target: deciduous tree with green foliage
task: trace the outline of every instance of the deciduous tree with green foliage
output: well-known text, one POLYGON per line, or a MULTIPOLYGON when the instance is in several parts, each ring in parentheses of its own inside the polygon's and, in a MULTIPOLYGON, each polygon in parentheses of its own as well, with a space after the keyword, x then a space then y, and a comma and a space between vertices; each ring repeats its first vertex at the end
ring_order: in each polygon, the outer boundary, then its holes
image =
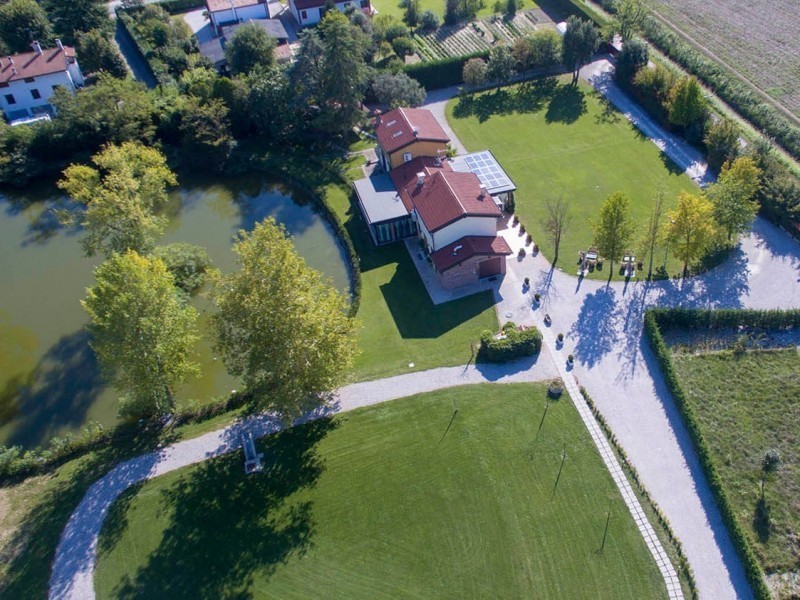
POLYGON ((239 27, 225 46, 225 56, 231 72, 235 74, 247 74, 257 66, 268 67, 274 64, 275 60, 274 52, 276 47, 276 40, 268 35, 264 29, 254 23, 248 23, 239 27))
POLYGON ((166 188, 177 183, 176 177, 168 167, 164 156, 156 149, 130 142, 119 145, 109 145, 91 159, 95 166, 73 164, 67 168, 58 184, 71 198, 84 206, 86 210, 63 215, 66 221, 78 221, 85 231, 83 246, 88 256, 100 253, 106 256, 131 250, 144 254, 149 252, 166 227, 167 220, 162 211, 168 200, 166 188))
POLYGON ((616 3, 615 20, 615 26, 621 37, 626 42, 633 37, 633 35, 641 31, 642 26, 649 13, 649 3, 645 0, 621 0, 616 3))
POLYGON ((403 21, 410 27, 413 28, 419 24, 421 16, 420 13, 420 0, 405 0, 403 21))
POLYGON ((500 86, 506 85, 510 80, 514 72, 515 65, 515 61, 508 46, 504 44, 498 44, 490 49, 489 58, 487 65, 487 79, 498 83, 498 91, 500 86))
POLYGON ((636 75, 638 71, 647 65, 649 60, 649 46, 640 38, 635 37, 628 40, 619 54, 617 58, 615 76, 619 81, 628 82, 636 75))
POLYGON ((567 19, 567 28, 562 40, 562 55, 565 66, 571 70, 573 75, 572 84, 577 85, 580 69, 584 65, 589 63, 599 46, 600 41, 599 32, 592 22, 573 15, 567 19))
POLYGON ((200 246, 183 242, 178 242, 155 248, 152 255, 163 261, 174 280, 174 284, 185 293, 191 295, 196 293, 205 283, 207 275, 212 270, 212 262, 205 248, 200 246))
POLYGON ((715 244, 718 233, 717 225, 714 219, 712 203, 701 194, 691 194, 687 192, 681 192, 678 198, 678 203, 675 209, 667 213, 668 220, 664 230, 665 237, 669 242, 675 256, 683 262, 683 275, 687 273, 689 263, 701 258, 715 244))
POLYGON ((613 271, 613 263, 622 259, 623 254, 629 247, 634 231, 634 227, 630 212, 630 201, 628 196, 621 192, 615 192, 606 199, 601 207, 600 215, 597 221, 593 223, 594 235, 593 243, 597 248, 601 256, 610 261, 609 272, 609 280, 613 271))
POLYGON ((720 119, 708 128, 704 140, 707 152, 707 158, 709 167, 718 172, 722 167, 725 162, 735 159, 738 155, 740 150, 739 141, 740 132, 739 128, 730 121, 726 119, 720 119))
MULTIPOLYGON (((107 2, 103 0, 47 0, 43 4, 52 23, 54 30, 64 43, 72 44, 76 43, 79 34, 95 30, 102 31, 107 37, 110 33, 112 28, 112 21, 109 15, 107 2)), ((83 56, 81 56, 81 63, 83 66, 83 56)))
MULTIPOLYGON (((302 130, 304 123, 298 110, 298 104, 293 96, 289 78, 284 68, 280 66, 274 66, 268 68, 260 67, 253 70, 247 78, 248 91, 246 112, 252 122, 252 126, 260 135, 267 135, 277 141, 290 140, 297 132, 302 130)), ((306 106, 301 110, 307 110, 306 106)))
POLYGON ((117 78, 124 78, 128 76, 128 69, 117 48, 110 40, 107 32, 99 29, 95 29, 87 32, 78 32, 77 37, 77 50, 80 57, 80 64, 84 73, 95 73, 103 71, 117 78))
POLYGON ((349 317, 347 299, 301 259, 283 227, 270 218, 256 225, 251 233, 240 232, 234 246, 241 269, 218 279, 211 296, 219 310, 212 317, 216 338, 216 347, 221 354, 230 373, 242 379, 257 407, 270 409, 289 419, 319 404, 322 394, 336 387, 349 370, 355 350, 354 321, 349 317))
POLYGON ((478 86, 484 84, 487 78, 487 66, 486 61, 477 57, 468 60, 464 65, 462 72, 463 82, 469 86, 478 86))
POLYGON ((668 118, 671 123, 685 128, 704 122, 707 116, 707 103, 703 95, 702 90, 698 82, 694 77, 686 76, 677 81, 670 92, 669 113, 668 118))
POLYGON ((662 235, 661 228, 661 220, 663 215, 664 203, 664 190, 663 185, 657 189, 652 201, 647 226, 640 247, 641 260, 643 261, 649 258, 648 276, 652 275, 656 247, 662 235))
POLYGON ((203 103, 195 98, 188 98, 183 104, 181 111, 180 131, 182 144, 186 156, 191 158, 187 161, 187 166, 194 169, 205 170, 212 172, 218 172, 223 169, 235 144, 231 132, 228 107, 219 99, 213 99, 203 103))
POLYGON ((187 378, 198 373, 198 366, 193 360, 193 347, 198 338, 196 325, 197 313, 193 306, 183 301, 177 293, 172 276, 160 259, 141 256, 132 250, 121 254, 116 254, 95 269, 96 284, 87 290, 87 295, 82 304, 90 318, 91 345, 105 371, 125 394, 121 400, 120 413, 129 416, 156 416, 170 412, 174 407, 174 394, 177 386, 187 378))
POLYGON ((551 67, 561 63, 561 48, 562 40, 560 35, 555 30, 543 29, 516 39, 512 48, 512 53, 517 63, 517 68, 522 72, 537 68, 551 67))
POLYGON ((741 234, 748 230, 758 210, 758 204, 755 199, 761 185, 761 171, 751 157, 742 157, 725 164, 716 182, 708 186, 706 193, 713 206, 714 217, 727 234, 728 240, 732 239, 734 234, 741 234))
POLYGON ((377 101, 392 108, 404 106, 418 107, 425 99, 425 89, 414 79, 403 73, 395 74, 384 72, 378 74, 372 82, 372 89, 377 101))
POLYGON ((31 40, 38 40, 43 47, 48 46, 52 39, 52 29, 45 10, 34 0, 7 0, 9 1, 0 5, 0 36, 11 53, 18 53, 31 51, 31 40))

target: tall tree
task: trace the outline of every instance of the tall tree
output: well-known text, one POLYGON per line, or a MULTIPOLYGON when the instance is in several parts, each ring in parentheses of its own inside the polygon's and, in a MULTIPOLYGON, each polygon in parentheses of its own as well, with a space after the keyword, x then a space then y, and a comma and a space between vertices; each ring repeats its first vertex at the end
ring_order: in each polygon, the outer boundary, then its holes
POLYGON ((109 15, 107 3, 103 0, 47 0, 44 5, 57 35, 66 43, 73 44, 77 43, 78 34, 100 29, 107 35, 111 32, 112 22, 109 15))
POLYGON ((368 69, 364 59, 364 50, 362 38, 357 34, 356 29, 339 10, 328 12, 319 26, 324 48, 324 68, 321 74, 320 89, 321 113, 317 123, 322 129, 331 133, 340 134, 350 130, 360 117, 361 106, 368 83, 368 69))
POLYGON ((726 119, 720 119, 708 128, 704 140, 707 151, 707 158, 709 167, 718 172, 722 167, 725 162, 733 160, 738 156, 740 149, 739 141, 740 133, 739 128, 730 121, 726 119))
POLYGON ((405 0, 404 15, 403 20, 409 27, 414 28, 419 24, 421 16, 421 7, 420 0, 405 0))
POLYGON ((82 304, 90 318, 91 345, 98 357, 101 365, 125 394, 121 401, 120 413, 133 416, 153 416, 166 413, 173 409, 175 388, 189 376, 198 374, 198 365, 192 361, 193 346, 198 338, 196 331, 197 313, 193 306, 181 300, 174 285, 173 277, 160 259, 143 257, 132 250, 122 254, 116 254, 95 269, 96 284, 87 290, 87 295, 82 304))
POLYGON ((395 74, 383 72, 376 75, 372 82, 372 90, 379 103, 395 108, 402 106, 418 106, 424 102, 426 94, 424 89, 419 82, 402 72, 395 74))
POLYGON ((225 56, 231 72, 235 74, 247 74, 257 66, 268 67, 274 64, 275 60, 274 52, 276 47, 276 40, 268 35, 264 29, 254 23, 248 23, 239 27, 225 46, 225 56))
POLYGON ((78 32, 77 37, 77 48, 82 69, 86 73, 95 73, 104 71, 117 78, 125 78, 128 74, 128 69, 116 46, 109 38, 107 33, 99 29, 95 29, 87 32, 78 32))
POLYGON ((52 38, 52 29, 46 13, 42 7, 34 0, 10 0, 0 6, 0 36, 10 52, 25 52, 31 50, 31 42, 35 40, 40 42, 44 46, 48 45, 52 38))
POLYGON ((545 229, 554 247, 553 265, 558 258, 561 240, 571 221, 572 216, 568 204, 561 195, 555 200, 547 200, 546 205, 547 215, 545 221, 545 229))
POLYGON ((670 92, 669 112, 668 117, 670 122, 684 128, 703 122, 707 115, 707 104, 698 81, 693 77, 687 76, 678 80, 670 92))
POLYGON ((644 68, 649 63, 649 46, 640 38, 635 37, 626 41, 625 45, 617 58, 615 77, 620 81, 625 83, 630 82, 640 69, 644 68))
POLYGON ((641 30, 643 23, 649 12, 648 2, 645 0, 620 0, 616 6, 615 22, 617 30, 622 38, 626 42, 641 30))
POLYGON ((467 60, 462 71, 462 77, 465 83, 469 86, 477 86, 481 85, 486 81, 487 75, 487 66, 486 61, 478 57, 467 60))
POLYGON ((562 41, 561 36, 555 30, 543 29, 515 39, 512 49, 512 53, 517 63, 517 68, 522 72, 536 68, 550 67, 560 64, 562 41))
POLYGON ((202 102, 194 98, 187 98, 181 110, 181 121, 179 129, 181 134, 181 140, 187 156, 191 157, 190 167, 196 169, 217 172, 223 169, 232 150, 234 145, 229 118, 229 111, 225 104, 219 99, 213 99, 207 102, 202 102))
POLYGON ((629 245, 634 232, 634 228, 630 212, 630 201, 627 195, 621 192, 615 192, 606 199, 601 207, 599 219, 593 224, 594 232, 594 244, 602 256, 610 261, 609 272, 609 280, 613 271, 613 263, 622 259, 623 254, 629 245))
POLYGON ((165 229, 167 220, 162 213, 168 199, 166 187, 177 183, 175 176, 167 166, 165 157, 157 150, 138 143, 129 142, 119 146, 109 145, 91 159, 96 167, 84 165, 72 165, 67 168, 58 184, 71 198, 85 206, 85 210, 75 214, 65 215, 66 220, 78 220, 86 232, 82 243, 88 256, 98 253, 108 256, 131 249, 144 254, 148 252, 165 229))
POLYGON ((754 200, 761 186, 761 171, 752 158, 748 157, 742 157, 724 165, 717 182, 710 185, 706 191, 707 196, 713 205, 715 218, 719 224, 725 231, 729 241, 736 234, 744 233, 748 229, 754 218, 758 209, 758 203, 754 200))
POLYGON ((562 41, 562 55, 565 65, 573 72, 572 84, 577 85, 580 69, 583 65, 588 64, 599 46, 600 41, 599 32, 590 21, 581 19, 573 15, 567 19, 567 28, 562 41))
MULTIPOLYGON (((261 134, 265 134, 278 141, 291 139, 298 131, 302 130, 303 122, 285 70, 282 66, 275 66, 268 68, 258 68, 253 70, 247 78, 249 90, 247 105, 247 113, 252 121, 254 129, 261 134)), ((306 105, 302 110, 308 110, 306 105)))
POLYGON ((661 221, 663 214, 665 194, 663 185, 660 185, 653 197, 647 225, 641 245, 642 260, 649 258, 649 263, 648 276, 652 276, 655 250, 661 236, 661 221))
POLYGON ((319 394, 334 388, 348 370, 355 349, 354 322, 347 314, 347 300, 315 271, 307 266, 282 227, 270 218, 258 224, 251 233, 240 232, 234 246, 241 269, 219 279, 211 295, 219 311, 213 315, 212 321, 216 334, 216 346, 231 374, 241 378, 259 407, 271 409, 288 418, 298 415, 320 401, 319 394))
POLYGON ((713 246, 718 233, 713 214, 713 204, 702 195, 694 195, 687 192, 680 192, 677 206, 674 210, 667 213, 668 221, 665 225, 665 236, 671 245, 674 255, 683 262, 683 275, 687 272, 689 263, 699 259, 713 246))
POLYGON ((290 82, 299 105, 306 107, 317 104, 320 93, 324 63, 325 50, 317 30, 306 29, 300 35, 300 48, 293 67, 290 72, 290 82))
POLYGON ((490 49, 489 56, 489 60, 487 64, 487 79, 498 83, 498 91, 500 86, 506 85, 510 80, 513 74, 515 66, 515 61, 508 46, 504 44, 498 44, 490 49))

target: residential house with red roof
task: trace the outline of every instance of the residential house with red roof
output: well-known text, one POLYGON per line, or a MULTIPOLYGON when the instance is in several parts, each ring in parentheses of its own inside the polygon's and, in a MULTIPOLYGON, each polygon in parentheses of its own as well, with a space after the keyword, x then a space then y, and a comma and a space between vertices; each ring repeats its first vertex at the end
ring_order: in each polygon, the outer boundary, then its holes
POLYGON ((399 108, 377 116, 375 126, 376 135, 378 143, 377 150, 378 158, 386 172, 418 157, 437 157, 442 158, 446 156, 449 137, 430 111, 424 109, 408 108, 399 108))
POLYGON ((53 113, 53 108, 50 104, 50 99, 55 89, 62 86, 72 92, 83 85, 84 81, 83 75, 78 64, 74 48, 62 44, 60 40, 56 40, 56 47, 45 49, 36 41, 31 44, 33 51, 0 57, 0 106, 6 118, 10 122, 53 113))
POLYGON ((515 186, 488 150, 450 159, 444 153, 449 138, 428 110, 403 108, 379 116, 376 124, 377 152, 381 169, 369 177, 353 182, 358 202, 374 243, 380 245, 400 240, 416 239, 424 252, 428 255, 439 282, 446 289, 454 289, 476 283, 484 278, 500 276, 506 272, 506 259, 512 252, 507 242, 497 233, 504 215, 503 210, 513 197, 515 186))
MULTIPOLYGON (((317 24, 323 18, 328 6, 328 0, 289 0, 289 8, 296 21, 301 27, 305 27, 317 24)), ((335 0, 334 5, 339 11, 344 13, 349 9, 360 10, 369 16, 373 15, 370 0, 335 0)))

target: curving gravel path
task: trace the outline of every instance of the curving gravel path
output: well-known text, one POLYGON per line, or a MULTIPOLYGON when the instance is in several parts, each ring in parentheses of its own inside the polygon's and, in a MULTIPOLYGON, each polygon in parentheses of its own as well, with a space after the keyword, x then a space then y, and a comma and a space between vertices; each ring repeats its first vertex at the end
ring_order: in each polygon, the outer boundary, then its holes
MULTIPOLYGON (((94 582, 97 544, 102 525, 113 502, 130 486, 180 468, 237 450, 241 447, 241 434, 246 431, 259 438, 282 429, 284 424, 267 415, 259 415, 237 422, 229 427, 169 446, 157 451, 123 462, 91 486, 71 516, 62 534, 55 554, 49 586, 49 599, 54 600, 91 600, 95 599, 94 582)), ((454 386, 484 383, 509 383, 543 381, 558 376, 559 372, 549 354, 541 353, 537 357, 503 365, 469 365, 411 373, 371 382, 359 383, 341 388, 330 405, 298 420, 295 424, 416 394, 454 386)))

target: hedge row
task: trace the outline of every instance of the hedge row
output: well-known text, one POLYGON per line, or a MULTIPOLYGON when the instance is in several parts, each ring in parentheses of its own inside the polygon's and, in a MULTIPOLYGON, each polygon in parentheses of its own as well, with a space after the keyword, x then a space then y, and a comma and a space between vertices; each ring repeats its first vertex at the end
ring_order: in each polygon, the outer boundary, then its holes
MULTIPOLYGON (((137 437, 143 432, 138 423, 123 423, 110 428, 104 428, 99 422, 88 423, 78 434, 68 433, 62 437, 53 437, 45 448, 25 451, 19 446, 10 447, 0 446, 0 483, 13 479, 17 479, 44 473, 68 461, 83 455, 95 449, 124 443, 137 437)), ((169 418, 168 426, 173 427, 187 423, 201 422, 243 406, 250 397, 246 394, 232 394, 220 400, 188 407, 176 412, 169 418)))
POLYGON ((603 431, 606 438, 614 448, 624 469, 629 475, 629 479, 637 489, 639 493, 650 506, 672 545, 677 553, 679 562, 676 568, 684 573, 693 599, 699 597, 693 571, 685 555, 682 544, 674 532, 668 520, 648 491, 644 486, 636 469, 631 463, 627 455, 602 414, 584 387, 580 386, 579 390, 585 401, 603 431))
POLYGON ((702 328, 712 329, 717 328, 745 326, 756 327, 766 329, 776 329, 800 326, 800 309, 788 310, 721 309, 713 310, 674 308, 672 309, 656 308, 651 310, 659 328, 664 329, 676 327, 695 329, 702 328))
POLYGON ((534 327, 520 331, 513 322, 508 322, 501 328, 506 337, 497 340, 491 331, 485 331, 481 334, 480 345, 477 356, 479 362, 506 362, 518 358, 535 355, 540 351, 542 343, 542 336, 538 329, 534 327))
POLYGON ((480 58, 488 60, 489 54, 488 49, 461 56, 449 57, 441 60, 415 63, 404 66, 404 72, 409 76, 415 79, 427 90, 439 89, 456 85, 463 83, 463 68, 466 62, 472 58, 480 58))
MULTIPOLYGON (((765 581, 763 572, 748 539, 737 521, 736 516, 728 498, 706 442, 686 397, 674 368, 669 350, 659 330, 659 321, 672 324, 691 324, 712 323, 716 326, 724 326, 736 324, 756 324, 747 320, 747 315, 753 316, 760 311, 740 311, 746 315, 738 319, 728 314, 717 318, 708 313, 733 313, 738 311, 717 311, 677 309, 675 316, 669 316, 669 309, 653 309, 646 312, 644 320, 644 332, 660 366, 666 382, 680 412, 696 448, 702 467, 732 541, 742 562, 748 579, 758 600, 767 600, 771 598, 769 589, 765 581), (691 312, 700 313, 692 317, 691 312)), ((780 311, 762 311, 767 313, 757 321, 760 323, 783 322, 775 313, 780 311)))
POLYGON ((205 8, 206 4, 205 0, 163 0, 157 3, 170 14, 177 14, 200 8, 205 8))

